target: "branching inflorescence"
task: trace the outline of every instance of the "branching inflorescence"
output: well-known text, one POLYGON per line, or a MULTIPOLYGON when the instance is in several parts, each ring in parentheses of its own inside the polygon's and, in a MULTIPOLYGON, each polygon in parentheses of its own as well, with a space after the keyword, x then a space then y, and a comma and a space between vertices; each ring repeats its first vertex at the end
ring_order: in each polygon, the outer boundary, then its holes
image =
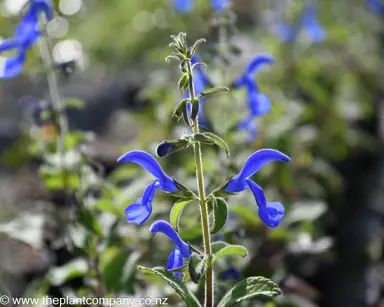
MULTIPOLYGON (((143 197, 126 208, 126 215, 128 222, 142 224, 149 219, 152 209, 152 201, 156 188, 177 196, 181 191, 184 197, 173 206, 178 210, 171 209, 170 223, 163 220, 154 222, 150 228, 151 233, 162 232, 176 245, 169 256, 167 268, 157 267, 152 269, 140 267, 143 272, 151 272, 161 276, 176 289, 188 306, 201 306, 193 294, 185 290, 182 282, 190 277, 197 284, 204 275, 205 279, 205 307, 214 307, 214 262, 222 257, 232 255, 247 256, 247 251, 243 246, 231 245, 223 241, 213 242, 211 235, 223 229, 227 220, 228 210, 225 197, 250 189, 254 194, 258 208, 258 213, 261 220, 270 227, 277 227, 284 215, 284 206, 278 202, 268 202, 261 187, 250 179, 263 165, 273 161, 289 162, 290 158, 277 150, 269 149, 262 149, 252 154, 245 163, 239 174, 231 178, 207 195, 204 184, 202 149, 202 145, 216 145, 223 149, 229 157, 229 148, 225 141, 216 134, 209 132, 200 132, 201 99, 208 95, 229 91, 226 87, 205 89, 210 82, 207 76, 199 69, 202 64, 195 55, 197 47, 205 40, 201 39, 189 48, 186 39, 186 34, 181 33, 176 36, 171 36, 173 42, 169 45, 174 48, 173 54, 167 57, 167 61, 174 60, 179 61, 182 75, 177 86, 181 92, 187 92, 184 97, 176 106, 173 114, 179 121, 182 117, 187 126, 191 128, 191 133, 178 139, 161 142, 156 151, 159 157, 167 156, 178 150, 185 150, 192 146, 194 154, 197 183, 197 193, 165 174, 156 160, 148 153, 141 151, 130 151, 119 158, 117 162, 124 163, 129 162, 136 163, 148 170, 157 179, 146 188, 143 197), (203 252, 199 251, 183 240, 178 233, 179 229, 178 221, 183 207, 190 202, 195 202, 199 204, 201 215, 201 221, 203 240, 203 252)), ((233 83, 234 87, 245 87, 248 92, 248 98, 251 116, 258 116, 268 111, 270 107, 269 99, 259 91, 252 77, 252 73, 263 64, 272 63, 275 59, 263 55, 256 58, 252 61, 244 74, 233 83)), ((261 277, 249 277, 235 286, 236 291, 253 284, 263 284, 270 288, 269 298, 279 294, 278 286, 271 281, 261 277)), ((222 299, 218 306, 228 306, 247 298, 257 297, 260 293, 251 290, 246 296, 232 297, 233 289, 222 299)))

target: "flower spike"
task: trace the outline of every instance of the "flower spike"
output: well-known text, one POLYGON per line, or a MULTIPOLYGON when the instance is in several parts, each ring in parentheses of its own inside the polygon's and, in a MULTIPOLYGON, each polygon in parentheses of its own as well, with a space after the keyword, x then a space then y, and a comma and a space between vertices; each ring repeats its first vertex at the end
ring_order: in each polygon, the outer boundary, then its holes
POLYGON ((155 222, 151 225, 150 230, 153 234, 154 233, 160 232, 166 235, 176 246, 184 258, 189 258, 190 256, 189 246, 182 240, 178 234, 172 227, 169 223, 163 220, 160 220, 155 222))
POLYGON ((143 151, 138 150, 134 150, 126 153, 117 159, 117 162, 122 163, 135 163, 139 165, 149 171, 152 175, 158 179, 158 188, 166 192, 176 192, 177 188, 172 178, 166 175, 162 169, 157 161, 149 154, 143 151))
POLYGON ((242 169, 239 174, 231 179, 226 188, 225 192, 235 193, 240 192, 248 188, 246 180, 254 174, 264 165, 270 162, 275 161, 288 162, 291 160, 288 156, 284 154, 279 151, 272 149, 263 149, 258 151, 257 151, 250 156, 244 165, 242 169))
POLYGON ((254 195, 259 208, 258 213, 260 218, 264 223, 270 227, 275 228, 280 224, 281 220, 284 216, 285 210, 282 204, 278 202, 267 202, 263 191, 261 187, 252 181, 248 179, 246 181, 254 195))

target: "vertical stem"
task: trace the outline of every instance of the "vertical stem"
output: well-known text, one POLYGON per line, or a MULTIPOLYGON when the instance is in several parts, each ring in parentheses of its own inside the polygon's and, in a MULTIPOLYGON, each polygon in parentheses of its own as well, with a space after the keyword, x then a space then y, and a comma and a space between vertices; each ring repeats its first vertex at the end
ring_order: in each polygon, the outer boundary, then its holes
MULTIPOLYGON (((200 207, 201 216, 202 222, 202 227, 204 246, 204 251, 207 258, 206 266, 205 293, 205 307, 213 307, 214 301, 214 276, 212 264, 211 262, 212 260, 211 241, 209 225, 208 210, 205 195, 202 155, 200 142, 196 142, 193 147, 194 147, 194 153, 196 169, 196 174, 200 207)), ((189 81, 189 89, 191 101, 192 104, 199 103, 195 97, 193 81, 193 74, 190 61, 187 64, 187 69, 190 76, 189 81)), ((193 123, 193 133, 195 134, 199 133, 198 117, 197 116, 193 123)))
POLYGON ((60 158, 61 170, 65 169, 64 168, 65 140, 66 136, 68 132, 68 121, 65 112, 65 108, 60 92, 57 77, 53 65, 52 49, 49 40, 46 36, 41 36, 38 41, 38 45, 40 50, 41 57, 47 74, 47 79, 49 91, 51 99, 51 103, 54 110, 57 116, 58 116, 57 125, 59 129, 59 135, 57 141, 57 151, 60 158))

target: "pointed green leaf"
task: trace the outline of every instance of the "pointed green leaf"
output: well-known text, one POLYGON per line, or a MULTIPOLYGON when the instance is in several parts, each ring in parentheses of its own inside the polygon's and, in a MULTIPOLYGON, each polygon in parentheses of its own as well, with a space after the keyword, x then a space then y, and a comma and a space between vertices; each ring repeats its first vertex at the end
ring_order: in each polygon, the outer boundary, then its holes
POLYGON ((234 255, 244 257, 248 255, 248 252, 246 248, 242 246, 238 245, 231 245, 224 242, 214 242, 216 243, 212 244, 212 248, 214 255, 212 261, 212 263, 226 256, 230 256, 234 255))
POLYGON ((221 138, 215 134, 210 132, 205 132, 203 133, 194 135, 194 140, 208 144, 215 144, 223 149, 224 149, 227 154, 227 157, 229 157, 230 153, 229 148, 225 141, 221 138))
POLYGON ((185 206, 193 200, 191 199, 184 199, 177 201, 173 206, 170 213, 170 222, 173 228, 177 231, 179 230, 179 227, 178 226, 181 214, 185 206))
POLYGON ((188 87, 189 83, 189 75, 188 73, 184 73, 180 79, 178 83, 178 88, 180 92, 184 93, 188 87))
POLYGON ((188 56, 191 57, 193 56, 196 51, 198 47, 201 43, 205 43, 207 41, 203 38, 202 38, 198 40, 193 44, 193 45, 188 51, 188 56))
POLYGON ((189 265, 188 263, 189 269, 189 274, 191 279, 194 283, 198 284, 204 270, 206 261, 206 257, 203 256, 196 253, 192 253, 191 257, 189 260, 189 265))
POLYGON ((266 298, 271 299, 281 294, 281 291, 277 284, 270 280, 264 277, 250 277, 242 281, 235 285, 232 289, 228 291, 217 306, 218 307, 229 307, 236 306, 241 301, 253 298, 266 298))
POLYGON ((199 99, 205 96, 206 96, 220 92, 226 91, 224 92, 229 92, 229 88, 224 87, 220 87, 218 88, 212 88, 204 91, 199 94, 196 98, 199 99))
POLYGON ((213 201, 213 223, 211 227, 211 233, 213 234, 219 232, 224 226, 227 220, 228 216, 228 206, 226 202, 223 198, 214 198, 213 201))
POLYGON ((179 278, 175 277, 172 272, 167 271, 166 269, 162 267, 148 268, 140 266, 138 268, 141 272, 149 274, 155 274, 161 277, 165 281, 177 292, 188 307, 201 307, 201 305, 197 299, 194 295, 179 278))

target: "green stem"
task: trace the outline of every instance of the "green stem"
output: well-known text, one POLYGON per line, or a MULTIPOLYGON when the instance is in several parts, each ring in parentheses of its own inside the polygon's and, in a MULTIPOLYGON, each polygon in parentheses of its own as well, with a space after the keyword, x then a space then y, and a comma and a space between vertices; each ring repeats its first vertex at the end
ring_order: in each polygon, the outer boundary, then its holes
MULTIPOLYGON (((194 153, 196 169, 196 174, 200 207, 201 216, 202 222, 202 227, 204 246, 204 252, 207 258, 206 266, 205 291, 205 307, 213 307, 214 301, 214 276, 213 267, 211 262, 212 260, 211 239, 210 234, 208 213, 207 200, 206 202, 205 192, 203 170, 202 154, 200 142, 196 142, 193 147, 194 147, 194 153)), ((191 101, 192 104, 199 103, 195 96, 193 81, 193 75, 190 61, 187 65, 188 72, 190 76, 189 81, 189 89, 191 101)), ((198 117, 196 117, 193 123, 193 133, 195 134, 199 133, 198 117)))

